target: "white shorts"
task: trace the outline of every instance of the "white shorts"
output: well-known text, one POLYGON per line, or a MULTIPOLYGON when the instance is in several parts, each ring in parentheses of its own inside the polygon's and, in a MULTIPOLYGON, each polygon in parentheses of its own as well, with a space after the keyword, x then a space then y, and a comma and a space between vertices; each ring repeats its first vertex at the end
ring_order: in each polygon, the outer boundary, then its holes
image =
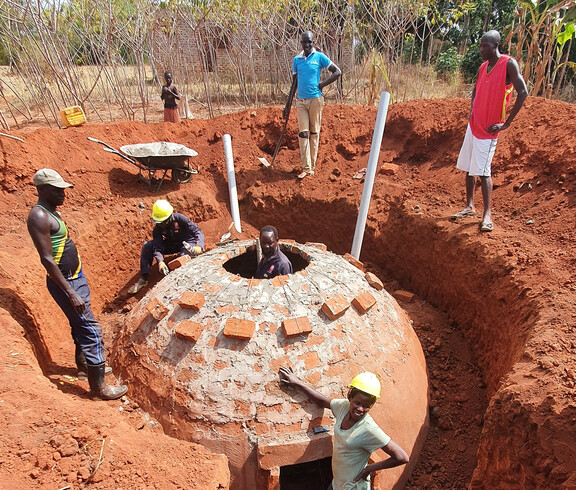
POLYGON ((463 143, 458 157, 457 166, 458 169, 466 172, 472 176, 491 176, 491 163, 496 149, 497 139, 478 139, 472 133, 469 125, 468 125, 463 143))

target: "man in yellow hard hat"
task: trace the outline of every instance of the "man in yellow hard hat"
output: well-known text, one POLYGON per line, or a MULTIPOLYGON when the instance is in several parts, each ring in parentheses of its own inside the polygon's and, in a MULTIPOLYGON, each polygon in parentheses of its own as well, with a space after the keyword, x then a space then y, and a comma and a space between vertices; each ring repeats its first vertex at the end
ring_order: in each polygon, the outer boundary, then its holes
POLYGON ((145 242, 142 248, 140 262, 140 272, 141 276, 137 283, 132 286, 128 292, 133 295, 138 292, 148 284, 148 277, 154 258, 158 264, 159 270, 166 276, 170 271, 164 260, 165 255, 175 254, 179 256, 188 255, 194 256, 200 254, 204 247, 204 235, 200 228, 187 217, 179 213, 175 213, 171 204, 166 200, 158 200, 153 204, 152 219, 155 224, 153 231, 153 237, 151 241, 145 242))
POLYGON ((303 392, 319 407, 330 409, 335 417, 333 454, 332 459, 333 480, 328 490, 342 490, 347 489, 370 490, 370 474, 380 470, 407 464, 409 460, 407 453, 380 428, 368 413, 380 395, 381 388, 380 383, 375 374, 368 372, 358 374, 349 385, 350 389, 346 399, 330 399, 304 383, 293 373, 292 369, 281 367, 279 373, 281 382, 294 387, 303 392), (377 463, 367 464, 371 454, 380 448, 391 457, 377 463))

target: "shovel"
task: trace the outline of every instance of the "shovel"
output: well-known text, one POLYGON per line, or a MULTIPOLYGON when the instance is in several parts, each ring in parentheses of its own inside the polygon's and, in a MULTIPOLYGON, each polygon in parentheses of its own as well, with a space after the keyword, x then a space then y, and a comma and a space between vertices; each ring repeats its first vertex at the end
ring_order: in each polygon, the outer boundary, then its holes
POLYGON ((231 235, 231 230, 234 225, 234 222, 232 222, 229 226, 226 233, 224 233, 221 237, 220 243, 222 243, 230 239, 231 235))
POLYGON ((282 140, 286 131, 288 120, 288 118, 286 118, 278 141, 274 152, 273 155, 271 163, 267 161, 267 159, 263 157, 258 157, 259 161, 261 162, 264 167, 272 167, 280 148, 282 140))
MULTIPOLYGON (((268 162, 266 158, 262 157, 258 157, 258 159, 264 167, 268 168, 273 166, 275 160, 280 148, 282 140, 286 131, 287 126, 289 118, 289 113, 284 122, 280 136, 273 154, 272 161, 268 162)), ((295 94, 297 80, 296 77, 293 77, 292 84, 289 97, 290 99, 290 106, 291 108, 294 92, 295 94)))

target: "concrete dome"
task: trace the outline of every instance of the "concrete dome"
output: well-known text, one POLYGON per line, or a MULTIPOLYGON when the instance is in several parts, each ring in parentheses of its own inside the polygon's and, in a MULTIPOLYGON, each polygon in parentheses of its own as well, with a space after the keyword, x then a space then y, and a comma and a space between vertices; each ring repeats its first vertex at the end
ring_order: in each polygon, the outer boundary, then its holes
POLYGON ((118 363, 131 384, 131 396, 160 421, 169 434, 199 443, 229 458, 232 489, 258 489, 277 488, 282 468, 331 456, 332 417, 330 412, 318 408, 292 389, 279 385, 278 371, 281 366, 291 366, 300 377, 328 397, 346 397, 348 383, 358 372, 371 371, 377 374, 382 384, 382 397, 371 410, 371 415, 384 430, 409 453, 412 462, 408 467, 382 471, 376 479, 376 488, 388 488, 407 479, 426 435, 428 386, 424 355, 406 314, 386 291, 370 285, 363 271, 344 258, 326 251, 322 244, 297 244, 292 241, 279 241, 298 272, 268 280, 257 280, 244 277, 255 263, 254 241, 219 247, 191 260, 182 259, 171 266, 177 268, 147 293, 130 314, 117 341, 118 363), (314 434, 313 427, 330 425, 330 432, 314 434))

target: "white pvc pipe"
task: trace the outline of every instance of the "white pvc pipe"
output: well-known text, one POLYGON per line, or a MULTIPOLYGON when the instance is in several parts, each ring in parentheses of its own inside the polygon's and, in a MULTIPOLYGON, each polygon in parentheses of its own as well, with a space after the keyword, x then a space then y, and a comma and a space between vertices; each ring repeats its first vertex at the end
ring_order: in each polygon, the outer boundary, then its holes
POLYGON ((355 231, 351 252, 352 256, 359 260, 365 228, 373 187, 384 129, 389 104, 390 96, 389 92, 382 92, 380 99, 368 163, 360 206, 355 231))
POLYGON ((230 134, 224 134, 223 138, 227 175, 228 184, 230 200, 231 212, 235 228, 238 233, 241 233, 241 225, 239 211, 238 201, 235 177, 231 139, 230 134))

